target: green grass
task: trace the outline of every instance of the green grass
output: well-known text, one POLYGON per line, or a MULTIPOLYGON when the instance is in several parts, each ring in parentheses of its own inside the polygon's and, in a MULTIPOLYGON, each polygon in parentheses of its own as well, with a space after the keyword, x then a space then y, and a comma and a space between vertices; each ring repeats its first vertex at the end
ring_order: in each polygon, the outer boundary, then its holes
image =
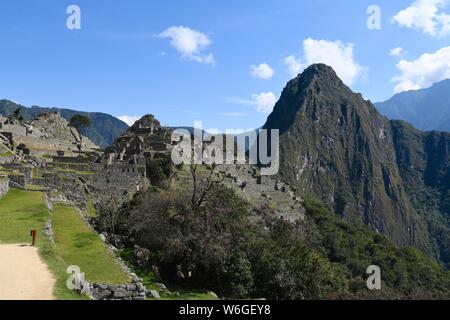
POLYGON ((86 217, 91 218, 97 217, 97 213, 93 203, 92 199, 89 195, 85 193, 86 199, 87 199, 87 203, 85 211, 83 213, 86 217))
POLYGON ((47 189, 43 187, 38 185, 30 184, 26 184, 25 189, 29 191, 44 191, 47 189))
POLYGON ((42 179, 43 177, 43 171, 39 169, 35 168, 33 168, 32 171, 32 175, 34 179, 42 179))
POLYGON ((4 169, 0 167, 0 175, 3 175, 7 176, 9 175, 16 176, 23 175, 20 172, 12 170, 6 169, 4 169))
MULTIPOLYGON (((219 300, 219 299, 209 294, 202 291, 182 288, 176 289, 178 288, 171 288, 171 290, 175 290, 169 294, 165 293, 160 293, 161 299, 159 300, 219 300), (177 294, 179 295, 175 295, 175 292, 179 293, 177 294)), ((150 298, 147 300, 154 300, 156 299, 150 298)))
POLYGON ((129 282, 128 276, 115 261, 113 254, 109 251, 96 233, 89 227, 76 210, 61 204, 54 205, 53 222, 53 227, 55 235, 56 250, 57 254, 61 256, 68 265, 76 265, 80 267, 81 271, 85 273, 88 281, 109 284, 123 284, 129 282))
MULTIPOLYGON (((44 195, 41 193, 30 193, 17 190, 10 190, 6 196, 0 200, 0 215, 1 219, 0 228, 0 242, 10 244, 20 243, 23 244, 30 242, 30 230, 34 229, 39 230, 43 230, 45 223, 49 218, 49 213, 44 201, 44 195)), ((41 238, 41 234, 37 235, 41 238)))
POLYGON ((44 194, 36 192, 27 192, 19 190, 10 190, 6 196, 0 199, 0 243, 7 244, 27 244, 31 242, 30 234, 30 230, 34 229, 38 230, 37 237, 37 244, 40 256, 47 265, 55 278, 56 283, 54 290, 54 294, 57 299, 66 300, 81 299, 81 297, 67 289, 65 283, 68 276, 66 273, 66 265, 63 260, 54 253, 54 245, 48 240, 43 231, 45 223, 51 217, 44 202, 44 194))
POLYGON ((0 153, 0 157, 9 157, 15 155, 11 152, 9 151, 7 151, 3 153, 0 153))

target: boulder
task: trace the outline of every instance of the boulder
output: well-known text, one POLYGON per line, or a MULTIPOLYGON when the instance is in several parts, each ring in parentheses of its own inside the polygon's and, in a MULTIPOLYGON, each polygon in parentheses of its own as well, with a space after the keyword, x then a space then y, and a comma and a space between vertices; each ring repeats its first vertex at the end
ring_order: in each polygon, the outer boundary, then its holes
POLYGON ((112 296, 112 292, 108 290, 106 290, 102 289, 98 287, 93 289, 92 295, 95 300, 102 300, 110 298, 112 296))
POLYGON ((150 297, 154 298, 155 299, 159 299, 161 298, 159 294, 156 290, 150 290, 149 293, 150 297))
POLYGON ((114 298, 120 299, 124 299, 125 298, 130 297, 130 294, 126 289, 122 288, 118 288, 114 293, 114 298))
POLYGON ((169 291, 166 286, 162 283, 155 283, 155 287, 156 285, 159 289, 159 291, 163 292, 168 293, 169 291))

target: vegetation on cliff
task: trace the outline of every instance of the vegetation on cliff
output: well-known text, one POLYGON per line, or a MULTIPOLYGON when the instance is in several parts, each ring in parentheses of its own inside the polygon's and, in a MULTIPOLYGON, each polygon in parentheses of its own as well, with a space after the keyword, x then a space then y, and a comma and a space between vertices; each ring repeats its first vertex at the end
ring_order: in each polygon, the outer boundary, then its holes
POLYGON ((360 94, 353 93, 337 76, 331 67, 321 64, 309 66, 301 75, 288 83, 264 128, 269 129, 280 129, 280 179, 296 187, 302 197, 312 196, 317 198, 333 211, 352 224, 365 224, 375 231, 383 233, 400 246, 415 246, 431 257, 436 258, 449 267, 449 222, 450 210, 448 203, 450 184, 450 134, 443 132, 422 132, 402 121, 390 121, 379 113, 370 101, 365 101, 360 94))
MULTIPOLYGON (((137 194, 131 202, 125 204, 116 214, 116 232, 134 240, 129 246, 137 245, 148 250, 149 256, 143 267, 149 274, 157 270, 157 277, 174 286, 212 290, 222 297, 233 298, 310 299, 374 298, 379 299, 404 298, 412 299, 425 298, 448 298, 450 293, 450 275, 437 264, 413 248, 398 248, 386 236, 370 231, 367 227, 351 225, 315 201, 305 200, 306 219, 295 224, 275 217, 272 210, 265 206, 256 207, 237 196, 235 192, 219 183, 210 184, 204 180, 197 189, 197 196, 191 190, 179 191, 172 189, 153 189, 137 194), (366 286, 367 268, 371 265, 379 265, 382 271, 382 290, 369 291, 366 286), (199 206, 200 195, 208 189, 207 193, 199 206)), ((106 216, 100 213, 99 220, 106 219, 110 214, 106 216)))

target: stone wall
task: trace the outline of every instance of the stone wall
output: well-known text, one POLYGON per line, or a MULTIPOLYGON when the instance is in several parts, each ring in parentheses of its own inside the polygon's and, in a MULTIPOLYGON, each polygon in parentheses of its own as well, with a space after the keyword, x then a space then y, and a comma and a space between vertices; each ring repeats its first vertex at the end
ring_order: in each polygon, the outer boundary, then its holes
POLYGON ((145 168, 137 165, 132 165, 125 163, 116 163, 112 165, 98 164, 91 164, 91 171, 96 173, 95 175, 89 176, 88 190, 98 202, 109 201, 110 197, 113 197, 120 202, 130 200, 135 193, 146 188, 148 183, 145 172, 145 168))
POLYGON ((142 283, 142 280, 136 277, 135 276, 131 283, 122 285, 109 285, 99 284, 93 283, 90 285, 91 295, 94 300, 146 300, 146 293, 147 291, 142 283))
POLYGON ((7 178, 0 177, 0 198, 7 194, 7 193, 9 190, 9 179, 7 178))
POLYGON ((1 156, 0 154, 0 164, 9 164, 14 162, 15 160, 15 156, 1 156))
POLYGON ((81 157, 76 157, 58 156, 53 156, 53 162, 57 163, 61 163, 82 164, 86 164, 91 163, 93 159, 81 157))
POLYGON ((7 163, 2 165, 2 167, 6 169, 13 170, 20 172, 24 177, 24 178, 26 181, 27 182, 32 179, 32 168, 16 163, 7 163))
POLYGON ((25 189, 26 184, 26 180, 24 175, 20 174, 11 174, 9 175, 8 176, 9 182, 9 186, 10 188, 14 188, 25 189))
POLYGON ((66 169, 84 172, 91 172, 91 168, 89 164, 77 163, 61 163, 63 162, 57 163, 53 163, 49 162, 51 163, 47 163, 47 167, 55 169, 61 168, 59 169, 66 169))
POLYGON ((82 210, 86 209, 87 201, 84 186, 85 181, 81 178, 76 175, 77 174, 58 172, 59 173, 48 172, 44 172, 42 179, 33 179, 32 183, 42 186, 46 188, 50 191, 55 191, 60 193, 64 196, 66 201, 72 205, 77 207, 82 210))

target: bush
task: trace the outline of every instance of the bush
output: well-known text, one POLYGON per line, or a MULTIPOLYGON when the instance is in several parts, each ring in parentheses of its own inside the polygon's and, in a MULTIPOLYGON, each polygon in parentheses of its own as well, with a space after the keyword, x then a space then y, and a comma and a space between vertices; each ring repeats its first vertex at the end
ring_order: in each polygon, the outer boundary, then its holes
POLYGON ((171 176, 173 172, 173 166, 171 161, 170 156, 162 156, 158 158, 152 159, 147 161, 147 176, 150 180, 153 186, 162 186, 171 176))
POLYGON ((222 296, 230 298, 312 299, 365 298, 370 299, 391 298, 449 298, 450 278, 438 265, 412 248, 398 248, 384 236, 370 231, 367 227, 348 224, 317 202, 305 200, 306 221, 295 224, 277 218, 273 210, 266 206, 253 208, 232 190, 220 184, 214 184, 199 207, 193 204, 191 193, 168 190, 151 190, 139 194, 121 209, 121 229, 133 236, 137 244, 151 250, 151 263, 157 265, 164 280, 186 286, 212 290, 222 296), (382 273, 382 291, 368 291, 365 283, 367 267, 374 264, 380 266, 382 273), (250 216, 260 218, 249 220, 250 216))

